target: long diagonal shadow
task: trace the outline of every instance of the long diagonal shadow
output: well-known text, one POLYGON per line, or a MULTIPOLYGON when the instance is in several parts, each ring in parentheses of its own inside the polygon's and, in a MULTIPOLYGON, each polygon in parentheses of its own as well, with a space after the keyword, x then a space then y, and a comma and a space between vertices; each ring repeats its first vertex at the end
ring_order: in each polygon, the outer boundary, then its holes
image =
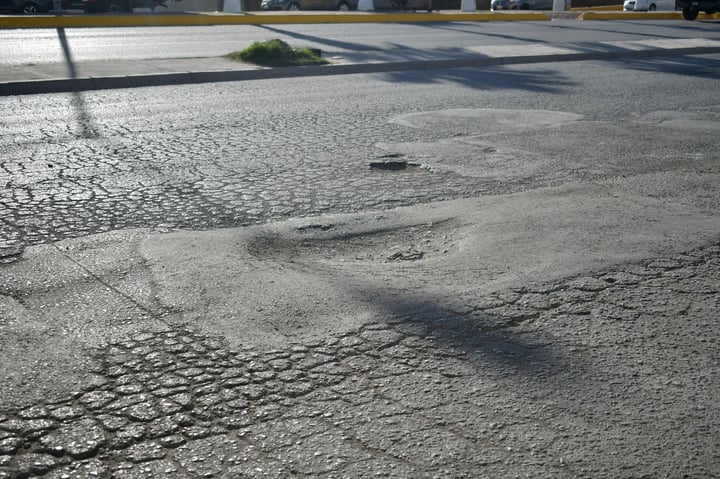
POLYGON ((364 288, 358 285, 355 292, 368 304, 385 312, 385 320, 397 330, 410 332, 445 347, 463 351, 467 359, 481 366, 489 364, 514 374, 522 373, 525 379, 543 380, 568 369, 570 360, 563 348, 549 343, 547 339, 533 333, 518 333, 511 327, 525 320, 501 316, 487 312, 463 313, 455 310, 451 303, 457 302, 448 298, 444 298, 422 291, 412 294, 398 290, 368 285, 364 288))
POLYGON ((357 43, 336 40, 332 40, 318 36, 300 33, 284 29, 266 25, 256 25, 260 28, 275 33, 289 36, 298 39, 340 48, 351 51, 364 51, 369 50, 367 46, 357 43))
MULTIPOLYGON (((95 127, 93 119, 86 105, 82 93, 75 91, 72 95, 71 103, 75 109, 78 123, 81 129, 81 136, 87 138, 94 138, 99 136, 95 127)), ((73 61, 68 41, 63 27, 58 27, 57 32, 60 43, 71 80, 76 80, 78 77, 74 61, 73 61)))

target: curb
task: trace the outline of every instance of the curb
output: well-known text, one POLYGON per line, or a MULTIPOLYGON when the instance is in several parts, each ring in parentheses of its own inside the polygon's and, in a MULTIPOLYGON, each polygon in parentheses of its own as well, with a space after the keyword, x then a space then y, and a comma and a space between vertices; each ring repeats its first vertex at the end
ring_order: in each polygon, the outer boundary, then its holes
POLYGON ((547 12, 529 13, 487 12, 382 13, 364 12, 313 13, 309 12, 293 13, 274 13, 247 12, 236 14, 198 13, 172 14, 76 15, 0 16, 0 29, 37 28, 111 27, 203 26, 216 25, 306 24, 337 23, 414 23, 437 22, 478 22, 501 21, 549 21, 550 17, 547 12))
POLYGON ((59 79, 37 80, 0 83, 0 96, 59 93, 75 93, 85 91, 192 84, 303 77, 379 73, 487 66, 512 65, 555 62, 560 61, 567 62, 597 60, 613 60, 656 57, 711 54, 720 53, 720 46, 706 46, 669 49, 658 48, 645 50, 534 55, 510 57, 473 57, 445 60, 396 62, 388 63, 330 65, 300 67, 268 68, 249 70, 190 72, 69 79, 59 79))

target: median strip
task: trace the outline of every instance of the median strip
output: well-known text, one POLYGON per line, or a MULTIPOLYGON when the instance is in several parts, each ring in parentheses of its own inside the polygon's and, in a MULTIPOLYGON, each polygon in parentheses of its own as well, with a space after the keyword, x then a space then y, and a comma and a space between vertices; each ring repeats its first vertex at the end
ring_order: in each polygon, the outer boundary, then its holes
POLYGON ((595 51, 577 51, 570 46, 560 49, 554 49, 544 45, 523 45, 522 50, 510 51, 502 55, 496 51, 469 50, 467 56, 448 59, 373 62, 273 68, 247 67, 223 71, 168 72, 164 73, 95 77, 89 75, 75 79, 53 79, 0 82, 0 96, 54 93, 190 84, 302 77, 378 73, 473 67, 481 67, 555 62, 586 61, 602 61, 669 56, 720 54, 720 42, 703 39, 680 39, 676 40, 658 40, 598 43, 595 51))

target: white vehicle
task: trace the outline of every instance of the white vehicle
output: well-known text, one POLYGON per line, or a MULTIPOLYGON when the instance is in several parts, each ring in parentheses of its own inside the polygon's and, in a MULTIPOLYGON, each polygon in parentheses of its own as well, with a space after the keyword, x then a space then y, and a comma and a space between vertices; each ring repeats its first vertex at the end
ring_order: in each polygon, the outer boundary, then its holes
POLYGON ((675 11, 675 0, 625 0, 623 7, 623 11, 675 11))

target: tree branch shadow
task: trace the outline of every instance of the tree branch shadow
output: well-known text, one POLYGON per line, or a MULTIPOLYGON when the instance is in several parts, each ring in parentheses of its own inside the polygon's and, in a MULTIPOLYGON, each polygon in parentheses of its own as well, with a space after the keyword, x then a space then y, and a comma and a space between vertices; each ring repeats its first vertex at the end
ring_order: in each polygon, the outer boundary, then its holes
POLYGON ((555 375, 568 370, 571 362, 566 352, 534 333, 513 330, 522 320, 481 312, 464 313, 453 309, 454 300, 440 298, 421 292, 411 296, 401 291, 383 290, 369 288, 356 291, 370 304, 385 313, 387 323, 399 332, 415 335, 422 339, 431 341, 441 347, 463 352, 466 358, 480 367, 489 365, 494 369, 504 370, 507 374, 520 374, 525 379, 546 379, 548 375, 555 375))
POLYGON ((480 90, 491 90, 510 89, 544 93, 563 94, 566 88, 574 86, 575 82, 549 68, 526 70, 513 69, 502 66, 489 66, 487 67, 464 67, 432 70, 414 71, 396 71, 382 74, 382 79, 390 83, 431 84, 455 83, 463 86, 480 90))
POLYGON ((655 72, 710 79, 715 80, 720 77, 720 59, 706 56, 688 56, 671 57, 647 59, 627 59, 621 60, 616 63, 627 69, 636 70, 646 72, 655 72))

